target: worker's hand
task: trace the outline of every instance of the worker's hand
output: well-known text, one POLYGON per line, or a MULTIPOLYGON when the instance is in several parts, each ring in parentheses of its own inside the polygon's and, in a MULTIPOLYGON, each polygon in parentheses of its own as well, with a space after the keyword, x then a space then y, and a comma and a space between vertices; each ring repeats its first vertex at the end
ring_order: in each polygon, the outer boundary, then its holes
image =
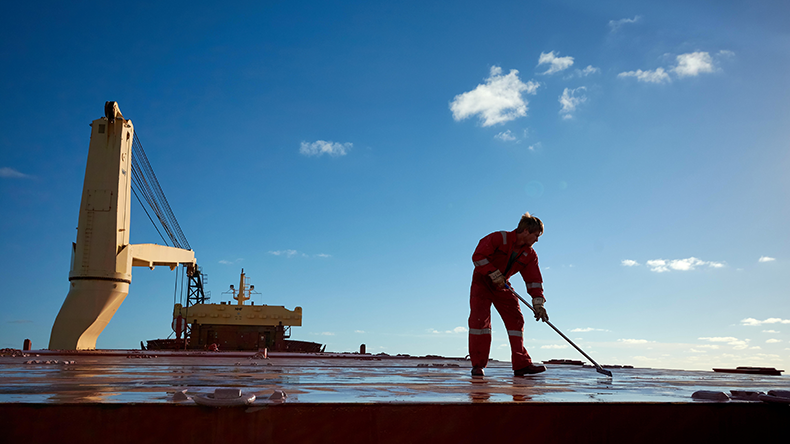
POLYGON ((532 302, 534 311, 535 319, 536 321, 541 320, 546 323, 549 319, 546 311, 544 307, 545 298, 539 297, 533 297, 532 302))
POLYGON ((507 287, 506 286, 506 281, 504 277, 500 271, 496 270, 488 275, 496 287, 503 288, 507 287))

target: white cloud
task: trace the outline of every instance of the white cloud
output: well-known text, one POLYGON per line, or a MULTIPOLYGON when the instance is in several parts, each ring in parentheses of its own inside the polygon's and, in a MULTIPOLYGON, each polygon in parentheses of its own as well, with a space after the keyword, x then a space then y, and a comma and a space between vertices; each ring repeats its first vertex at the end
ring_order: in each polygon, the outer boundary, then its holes
POLYGON ((734 337, 700 337, 699 340, 706 340, 712 342, 729 342, 738 341, 738 339, 734 337))
POLYGON ((568 348, 568 345, 561 344, 561 345, 552 344, 550 345, 544 345, 539 348, 544 349, 564 349, 568 348))
MULTIPOLYGON (((714 63, 714 59, 708 52, 698 51, 699 52, 687 53, 676 56, 677 64, 673 67, 666 69, 660 67, 653 71, 644 71, 640 70, 624 72, 617 75, 621 78, 634 77, 639 81, 649 83, 660 83, 671 82, 670 72, 674 74, 679 78, 690 77, 694 77, 704 73, 710 73, 716 71, 714 63)), ((726 57, 730 57, 734 54, 730 51, 723 50, 716 55, 721 58, 726 57)))
POLYGON ((631 24, 639 22, 642 16, 636 15, 633 19, 625 18, 618 20, 610 20, 608 24, 609 28, 610 28, 611 32, 616 32, 622 26, 627 24, 631 24))
POLYGON ((0 167, 0 178, 9 178, 13 179, 18 178, 29 178, 30 176, 20 172, 12 168, 8 167, 0 167))
MULTIPOLYGON (((712 342, 722 342, 733 347, 736 350, 743 350, 749 348, 748 345, 749 339, 744 340, 740 340, 734 337, 700 337, 699 340, 706 340, 712 342)), ((760 347, 752 347, 752 349, 757 349, 760 347)))
POLYGON ((508 131, 501 132, 494 136, 497 139, 504 141, 512 141, 516 140, 516 138, 509 129, 508 131))
POLYGON ((651 83, 659 83, 670 82, 671 80, 669 76, 664 69, 660 67, 653 71, 644 71, 640 70, 624 72, 617 75, 621 78, 631 77, 635 77, 638 81, 642 82, 651 83))
POLYGON ((542 148, 542 143, 540 142, 538 142, 534 144, 529 146, 527 150, 534 151, 538 150, 542 148))
POLYGON ((290 258, 299 255, 299 252, 295 250, 289 249, 287 250, 270 251, 267 253, 277 256, 284 256, 290 258))
POLYGON ((228 260, 223 260, 217 261, 221 264, 226 265, 232 265, 237 263, 243 261, 242 257, 232 261, 228 260))
POLYGON ((649 343, 650 341, 642 339, 618 339, 618 342, 631 345, 640 345, 649 343))
POLYGON ((766 324, 790 324, 790 320, 783 319, 779 318, 769 318, 761 321, 753 318, 746 318, 741 321, 741 325, 750 326, 758 326, 766 324))
POLYGON ((319 140, 313 143, 301 142, 299 153, 306 156, 320 156, 326 154, 335 157, 343 156, 347 154, 349 150, 353 147, 353 143, 338 143, 329 141, 319 140))
POLYGON ((779 343, 783 342, 782 340, 778 339, 769 339, 765 341, 767 342, 765 343, 771 344, 775 343, 779 343))
POLYGON ((542 52, 539 58, 539 62, 537 66, 548 64, 549 68, 541 74, 550 75, 562 71, 572 66, 574 62, 574 58, 569 56, 563 57, 556 57, 554 51, 549 52, 551 53, 544 53, 542 52))
POLYGON ((762 263, 767 262, 771 262, 776 260, 776 259, 772 257, 762 256, 758 259, 758 262, 762 263))
POLYGON ((665 272, 670 271, 668 267, 666 266, 667 262, 663 260, 659 259, 657 260, 648 260, 647 262, 647 266, 651 268, 651 271, 658 272, 665 272))
POLYGON ((765 330, 761 331, 764 333, 775 334, 781 333, 779 331, 773 330, 765 330))
POLYGON ((569 331, 574 332, 578 332, 576 333, 583 332, 588 332, 597 331, 606 332, 610 331, 605 329, 586 327, 588 328, 576 328, 569 331))
POLYGON ((522 92, 529 94, 535 94, 540 84, 533 81, 524 83, 519 79, 517 70, 512 70, 506 75, 502 75, 502 69, 497 66, 492 66, 485 84, 480 84, 473 90, 457 95, 450 104, 450 108, 456 121, 463 120, 472 116, 478 115, 484 127, 506 122, 527 115, 528 103, 522 96, 522 92))
POLYGON ((578 69, 577 68, 574 72, 574 76, 581 77, 586 77, 592 74, 599 73, 602 71, 598 68, 588 64, 588 66, 582 70, 578 69))
POLYGON ((462 326, 458 326, 451 330, 447 330, 443 332, 433 328, 428 329, 427 331, 433 334, 439 334, 443 333, 448 334, 459 334, 468 332, 467 328, 462 326))
POLYGON ((695 52, 678 55, 676 58, 678 63, 677 66, 671 69, 680 77, 696 76, 702 73, 708 73, 714 71, 713 61, 709 53, 705 52, 695 52))
POLYGON ((572 113, 574 113, 579 105, 586 102, 587 98, 582 92, 587 90, 584 86, 574 89, 565 88, 562 95, 559 98, 559 102, 562 106, 560 112, 564 119, 568 119, 572 118, 572 113))
POLYGON ((624 266, 629 267, 638 266, 640 265, 637 261, 628 259, 624 260, 622 260, 621 263, 624 266))
POLYGON ((721 268, 725 266, 723 262, 703 261, 695 257, 691 257, 686 259, 668 260, 661 259, 649 260, 646 263, 651 271, 661 273, 661 272, 678 271, 690 271, 694 270, 698 267, 705 266, 712 268, 721 268))
POLYGON ((297 257, 297 256, 305 258, 311 257, 320 258, 331 258, 332 256, 328 254, 322 253, 315 254, 309 255, 308 254, 291 249, 285 249, 287 250, 268 251, 269 254, 277 256, 281 256, 289 258, 297 257))
POLYGON ((366 332, 362 330, 356 330, 354 332, 359 334, 363 334, 366 332))

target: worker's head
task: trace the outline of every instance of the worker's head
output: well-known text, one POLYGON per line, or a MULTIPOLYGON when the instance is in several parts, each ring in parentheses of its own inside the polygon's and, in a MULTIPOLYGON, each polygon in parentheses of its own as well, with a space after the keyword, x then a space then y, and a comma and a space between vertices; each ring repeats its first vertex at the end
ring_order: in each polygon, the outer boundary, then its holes
POLYGON ((521 218, 517 228, 515 232, 520 233, 526 230, 529 233, 537 233, 538 235, 542 235, 544 230, 544 226, 542 221, 538 218, 529 214, 527 211, 521 218))

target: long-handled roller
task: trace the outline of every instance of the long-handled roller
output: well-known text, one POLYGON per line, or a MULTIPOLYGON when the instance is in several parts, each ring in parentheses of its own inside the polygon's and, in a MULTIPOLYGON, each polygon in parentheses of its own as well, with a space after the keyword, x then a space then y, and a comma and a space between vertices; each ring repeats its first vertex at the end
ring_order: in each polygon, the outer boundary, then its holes
MULTIPOLYGON (((553 329, 585 357, 592 362, 595 367, 597 372, 608 376, 612 378, 612 372, 603 368, 598 364, 594 360, 575 344, 565 335, 556 327, 549 321, 545 321, 546 325, 547 324, 553 329)), ((534 313, 534 308, 511 287, 508 282, 507 286, 512 293, 519 299, 534 313)))

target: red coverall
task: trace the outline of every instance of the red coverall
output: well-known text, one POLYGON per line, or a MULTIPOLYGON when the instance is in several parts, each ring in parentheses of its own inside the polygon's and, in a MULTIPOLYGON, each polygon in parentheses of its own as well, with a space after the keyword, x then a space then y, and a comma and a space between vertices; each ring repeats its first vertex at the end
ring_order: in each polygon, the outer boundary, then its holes
POLYGON ((526 284, 528 293, 533 297, 543 297, 542 278, 538 264, 537 253, 529 246, 516 247, 517 237, 515 231, 501 231, 492 233, 481 239, 472 257, 475 266, 473 274, 470 294, 469 341, 469 352, 473 367, 485 368, 488 362, 491 342, 491 303, 496 308, 503 320, 507 330, 512 353, 511 360, 513 369, 517 370, 530 365, 532 361, 523 344, 523 332, 524 320, 517 297, 510 290, 497 288, 488 275, 498 269, 506 279, 520 272, 526 284), (507 267, 512 255, 512 263, 507 267))

